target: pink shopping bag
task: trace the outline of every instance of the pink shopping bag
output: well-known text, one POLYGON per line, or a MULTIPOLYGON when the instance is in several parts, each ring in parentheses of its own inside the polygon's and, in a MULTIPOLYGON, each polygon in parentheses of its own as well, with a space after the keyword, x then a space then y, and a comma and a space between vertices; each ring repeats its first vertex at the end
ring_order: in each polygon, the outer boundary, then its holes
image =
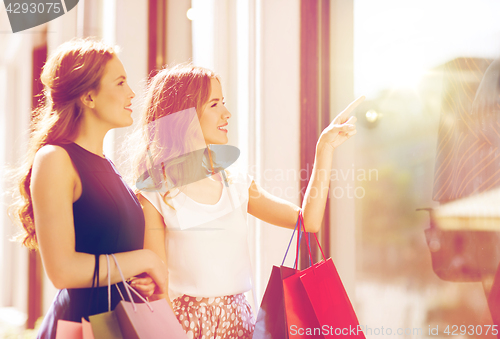
POLYGON ((161 338, 176 339, 187 339, 187 335, 175 316, 167 301, 164 299, 148 302, 138 293, 125 282, 122 272, 114 255, 112 254, 114 260, 122 279, 130 301, 126 301, 122 299, 114 311, 118 320, 122 334, 124 339, 157 339, 161 338), (144 301, 144 303, 135 303, 132 298, 131 291, 144 301))
POLYGON ((68 321, 59 319, 57 323, 56 338, 57 339, 83 339, 82 328, 82 324, 77 322, 68 321))

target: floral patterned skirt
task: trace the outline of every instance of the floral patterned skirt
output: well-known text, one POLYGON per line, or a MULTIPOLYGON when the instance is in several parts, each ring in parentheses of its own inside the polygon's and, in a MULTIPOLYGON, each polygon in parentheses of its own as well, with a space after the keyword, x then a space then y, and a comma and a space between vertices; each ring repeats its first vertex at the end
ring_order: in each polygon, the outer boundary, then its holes
POLYGON ((204 298, 184 295, 173 300, 172 304, 174 313, 186 332, 189 339, 251 339, 255 326, 255 320, 252 309, 250 305, 243 294, 238 294, 228 296, 204 298))

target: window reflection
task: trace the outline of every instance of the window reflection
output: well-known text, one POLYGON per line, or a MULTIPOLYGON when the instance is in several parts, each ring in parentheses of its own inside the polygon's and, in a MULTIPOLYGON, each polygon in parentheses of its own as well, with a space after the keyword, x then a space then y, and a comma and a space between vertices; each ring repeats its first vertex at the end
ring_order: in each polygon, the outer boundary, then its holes
POLYGON ((489 309, 500 309, 500 275, 496 271, 500 257, 500 210, 499 206, 500 164, 499 68, 495 59, 500 56, 498 41, 500 25, 491 13, 500 11, 499 4, 493 1, 483 1, 472 4, 463 1, 411 2, 355 0, 355 94, 367 94, 367 100, 357 113, 362 130, 358 133, 356 167, 364 170, 377 169, 378 180, 357 180, 367 194, 361 199, 356 199, 357 245, 357 312, 361 322, 374 329, 384 326, 407 329, 420 328, 424 331, 419 335, 410 331, 399 337, 415 338, 429 336, 429 330, 439 326, 439 337, 446 337, 454 332, 461 337, 477 338, 482 328, 481 337, 496 337, 491 330, 485 335, 485 325, 499 324, 494 311, 492 316, 489 309), (432 214, 415 210, 426 207, 434 209, 432 214), (461 325, 476 327, 461 331, 461 325))

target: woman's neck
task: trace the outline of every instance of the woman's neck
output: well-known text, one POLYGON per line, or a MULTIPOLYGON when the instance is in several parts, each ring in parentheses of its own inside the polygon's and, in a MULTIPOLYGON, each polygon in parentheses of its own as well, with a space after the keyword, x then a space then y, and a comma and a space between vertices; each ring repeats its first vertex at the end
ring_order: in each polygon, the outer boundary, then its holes
POLYGON ((109 130, 109 128, 105 128, 104 124, 99 124, 94 121, 84 114, 82 118, 76 138, 72 141, 89 151, 98 155, 102 157, 104 156, 103 151, 104 138, 106 134, 109 130))

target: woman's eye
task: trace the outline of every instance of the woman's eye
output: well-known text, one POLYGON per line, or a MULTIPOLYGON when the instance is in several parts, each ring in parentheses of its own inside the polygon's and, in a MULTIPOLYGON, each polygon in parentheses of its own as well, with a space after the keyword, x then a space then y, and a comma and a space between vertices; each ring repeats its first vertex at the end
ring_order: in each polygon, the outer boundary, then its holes
POLYGON ((221 103, 224 105, 226 105, 226 102, 224 101, 221 103))
POLYGON ((217 103, 214 103, 211 107, 214 108, 212 107, 216 107, 217 103))
POLYGON ((122 86, 124 83, 124 81, 122 81, 117 85, 122 86))

